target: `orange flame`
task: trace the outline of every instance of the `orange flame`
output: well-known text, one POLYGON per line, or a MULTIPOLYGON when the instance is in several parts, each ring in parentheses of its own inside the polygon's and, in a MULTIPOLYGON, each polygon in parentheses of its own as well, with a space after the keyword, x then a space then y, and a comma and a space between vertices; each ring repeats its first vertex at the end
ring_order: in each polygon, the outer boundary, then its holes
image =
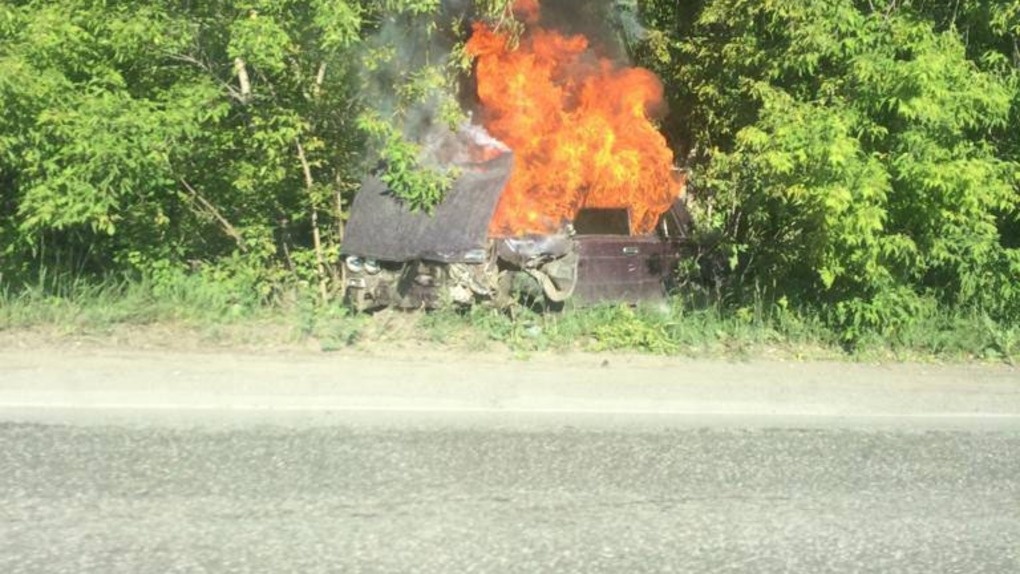
POLYGON ((516 50, 508 37, 479 22, 466 48, 477 61, 476 78, 485 126, 491 134, 505 143, 515 152, 515 168, 489 231, 494 236, 553 232, 575 217, 580 208, 629 208, 634 233, 651 233, 660 217, 683 191, 683 183, 674 173, 672 151, 650 118, 653 112, 663 108, 663 85, 652 72, 638 68, 626 68, 593 54, 586 36, 568 36, 538 26, 539 0, 518 0, 514 9, 529 25, 516 50))

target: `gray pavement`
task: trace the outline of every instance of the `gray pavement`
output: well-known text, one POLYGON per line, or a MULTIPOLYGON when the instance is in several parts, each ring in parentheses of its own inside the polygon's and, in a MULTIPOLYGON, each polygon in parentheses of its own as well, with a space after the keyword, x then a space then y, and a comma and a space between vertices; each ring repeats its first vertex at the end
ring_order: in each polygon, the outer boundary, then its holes
POLYGON ((551 358, 522 363, 480 359, 390 359, 350 356, 321 357, 42 351, 0 355, 0 572, 1020 572, 1020 377, 1010 368, 693 362, 636 358, 551 358))

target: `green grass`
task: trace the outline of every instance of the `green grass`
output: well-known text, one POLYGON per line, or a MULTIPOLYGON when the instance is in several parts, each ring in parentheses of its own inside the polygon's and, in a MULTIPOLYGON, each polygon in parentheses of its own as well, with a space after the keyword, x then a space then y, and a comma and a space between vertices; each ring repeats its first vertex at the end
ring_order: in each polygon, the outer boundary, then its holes
POLYGON ((200 276, 180 274, 153 280, 110 280, 98 283, 42 276, 37 284, 19 289, 0 285, 0 332, 43 328, 61 335, 104 335, 116 330, 152 326, 196 334, 201 338, 227 345, 309 345, 327 352, 355 347, 377 349, 408 342, 470 351, 507 350, 522 357, 537 352, 628 352, 699 357, 871 360, 1014 361, 1020 351, 1020 327, 1000 324, 982 315, 936 310, 885 333, 866 333, 850 344, 816 312, 791 309, 786 305, 762 303, 734 310, 719 307, 693 308, 680 302, 644 307, 613 305, 569 309, 558 313, 540 313, 523 308, 507 312, 478 307, 469 310, 411 314, 388 312, 373 316, 349 314, 339 303, 322 306, 311 289, 278 290, 269 297, 253 285, 206 280, 200 276))
POLYGON ((420 324, 426 337, 443 344, 465 346, 505 345, 518 353, 553 351, 632 352, 662 355, 743 358, 774 356, 795 359, 926 361, 992 361, 1012 363, 1020 350, 1020 329, 995 323, 983 315, 941 312, 917 320, 889 334, 870 333, 850 344, 817 313, 793 310, 777 305, 730 310, 717 307, 694 309, 674 301, 671 305, 643 307, 610 305, 573 309, 560 313, 543 314, 527 311, 511 313, 480 309, 463 312, 445 311, 431 314, 420 324))
POLYGON ((43 325, 76 328, 99 329, 119 324, 141 325, 159 322, 179 322, 195 324, 228 322, 253 317, 266 310, 251 294, 213 285, 198 278, 182 276, 178 282, 156 284, 149 281, 112 280, 100 283, 93 283, 75 280, 59 281, 47 281, 15 291, 9 287, 0 289, 0 328, 7 329, 25 328, 43 325))
POLYGON ((455 343, 459 340, 484 340, 494 344, 504 344, 516 351, 528 352, 547 351, 636 352, 663 355, 713 356, 752 356, 780 350, 785 354, 835 355, 845 354, 832 343, 835 338, 820 323, 790 319, 769 323, 749 321, 735 313, 725 313, 718 309, 690 310, 678 304, 670 306, 634 307, 623 305, 605 305, 593 307, 569 309, 561 313, 541 314, 524 310, 514 314, 482 309, 461 313, 449 311, 435 313, 422 323, 430 338, 445 343, 455 343))

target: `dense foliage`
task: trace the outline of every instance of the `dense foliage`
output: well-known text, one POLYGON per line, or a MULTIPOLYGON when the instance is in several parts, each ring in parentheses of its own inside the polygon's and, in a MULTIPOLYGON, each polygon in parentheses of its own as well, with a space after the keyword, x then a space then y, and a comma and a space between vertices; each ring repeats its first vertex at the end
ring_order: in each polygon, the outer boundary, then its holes
MULTIPOLYGON (((31 282, 42 274, 160 276, 198 273, 268 295, 281 284, 307 284, 326 296, 337 287, 335 262, 343 237, 344 214, 361 174, 380 158, 390 165, 385 177, 410 201, 426 207, 441 196, 447 176, 417 164, 417 145, 405 136, 417 117, 413 104, 449 96, 466 67, 455 46, 470 29, 455 16, 469 10, 501 26, 515 26, 506 0, 359 0, 170 2, 165 0, 4 0, 0 13, 0 284, 31 282), (425 34, 440 36, 450 55, 402 54, 385 39, 386 26, 400 18, 425 34), (384 94, 365 70, 384 71, 394 93, 384 94)), ((672 112, 662 127, 693 173, 693 197, 708 259, 721 261, 720 297, 737 307, 762 299, 823 310, 851 339, 868 330, 889 331, 935 308, 966 309, 1009 323, 1020 317, 1020 0, 963 0, 951 3, 919 0, 702 0, 696 1, 634 0, 611 3, 622 46, 664 78, 672 112)), ((440 116, 455 123, 446 100, 440 116)))
POLYGON ((699 191, 702 225, 720 234, 733 276, 728 293, 738 301, 752 294, 825 307, 851 338, 869 329, 892 330, 936 305, 973 309, 1013 322, 1020 316, 1020 252, 1018 242, 1018 81, 1020 3, 978 0, 957 3, 833 0, 711 0, 696 8, 671 2, 645 2, 649 18, 656 30, 642 56, 664 74, 673 97, 673 122, 668 126, 677 142, 688 147, 699 191))
POLYGON ((21 280, 40 271, 101 274, 120 270, 157 274, 200 269, 224 280, 238 278, 266 289, 288 277, 319 285, 325 293, 342 235, 343 208, 362 167, 364 137, 355 125, 359 109, 358 54, 365 36, 378 26, 383 14, 433 12, 439 0, 339 1, 222 0, 214 2, 32 0, 0 3, 0 271, 6 280, 21 280))

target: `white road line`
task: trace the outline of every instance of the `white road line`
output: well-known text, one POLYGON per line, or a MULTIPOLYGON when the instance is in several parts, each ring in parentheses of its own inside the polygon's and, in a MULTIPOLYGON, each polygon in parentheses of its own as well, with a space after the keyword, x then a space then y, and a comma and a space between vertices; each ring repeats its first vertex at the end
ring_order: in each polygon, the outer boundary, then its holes
POLYGON ((174 403, 151 404, 147 403, 0 403, 0 410, 30 410, 101 411, 206 412, 309 413, 396 413, 453 415, 458 414, 481 415, 588 415, 722 417, 775 418, 815 418, 917 420, 1020 420, 1020 413, 962 413, 958 412, 940 413, 849 413, 826 411, 714 411, 634 409, 626 410, 570 408, 545 408, 433 407, 397 406, 259 405, 255 404, 241 404, 205 405, 174 403))

